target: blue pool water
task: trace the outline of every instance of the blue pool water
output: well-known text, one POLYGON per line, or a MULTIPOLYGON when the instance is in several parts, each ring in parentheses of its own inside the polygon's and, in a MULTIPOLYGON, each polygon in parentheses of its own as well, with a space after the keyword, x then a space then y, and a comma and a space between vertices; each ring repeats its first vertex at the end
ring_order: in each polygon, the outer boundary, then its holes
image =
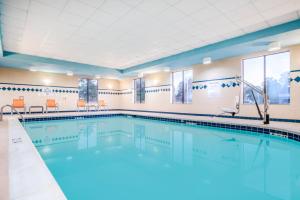
POLYGON ((69 200, 96 200, 100 199, 109 200, 225 200, 300 200, 300 143, 271 136, 248 132, 196 126, 119 116, 118 117, 34 122, 26 122, 25 127, 33 142, 53 175, 69 200))

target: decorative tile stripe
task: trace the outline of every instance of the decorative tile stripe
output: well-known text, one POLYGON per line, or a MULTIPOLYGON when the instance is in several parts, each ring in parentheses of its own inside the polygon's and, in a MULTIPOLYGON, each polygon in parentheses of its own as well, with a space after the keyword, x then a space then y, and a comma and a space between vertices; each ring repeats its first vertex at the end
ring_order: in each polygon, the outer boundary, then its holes
POLYGON ((25 87, 17 86, 19 87, 11 86, 0 86, 0 91, 15 92, 32 92, 37 93, 35 92, 52 93, 78 93, 78 91, 77 89, 57 88, 51 89, 53 88, 48 87, 44 88, 30 87, 25 87))
POLYGON ((208 86, 204 84, 205 85, 197 85, 192 87, 193 90, 198 90, 207 89, 208 86))
POLYGON ((145 87, 145 91, 146 95, 148 93, 153 93, 166 92, 170 92, 171 88, 171 86, 169 85, 161 85, 157 86, 151 86, 145 87))
POLYGON ((297 83, 300 83, 300 76, 296 76, 295 78, 290 78, 290 81, 293 82, 293 81, 297 83))
MULTIPOLYGON (((0 83, 0 91, 7 92, 12 92, 41 93, 62 93, 67 94, 65 93, 74 94, 78 94, 78 88, 71 87, 69 88, 66 87, 52 86, 47 87, 47 86, 22 84, 11 84, 11 85, 4 83, 0 83)), ((98 89, 98 94, 103 95, 122 95, 131 94, 131 90, 130 92, 126 91, 109 89, 98 89)))
POLYGON ((195 120, 176 119, 172 118, 161 117, 147 116, 131 114, 104 114, 100 115, 95 115, 73 116, 63 116, 55 117, 33 118, 25 118, 24 122, 37 121, 60 120, 64 120, 66 119, 71 120, 71 119, 75 120, 79 119, 94 118, 111 117, 122 116, 128 117, 139 118, 154 120, 172 122, 179 123, 183 123, 190 126, 200 126, 215 127, 225 129, 238 130, 245 131, 249 131, 253 132, 258 133, 286 138, 300 142, 300 135, 294 133, 289 131, 284 130, 280 130, 273 128, 268 128, 260 127, 245 125, 230 124, 217 122, 211 122, 195 120))
POLYGON ((227 88, 232 87, 239 87, 240 85, 240 83, 235 82, 231 81, 227 83, 222 83, 221 86, 222 88, 226 88, 227 86, 227 88))

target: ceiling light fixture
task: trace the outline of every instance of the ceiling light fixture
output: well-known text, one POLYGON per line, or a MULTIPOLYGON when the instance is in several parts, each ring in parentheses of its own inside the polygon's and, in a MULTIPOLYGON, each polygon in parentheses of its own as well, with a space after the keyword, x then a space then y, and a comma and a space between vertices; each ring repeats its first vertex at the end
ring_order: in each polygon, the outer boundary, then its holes
POLYGON ((207 57, 203 58, 203 59, 202 63, 205 64, 211 64, 212 62, 212 61, 211 57, 207 57))
POLYGON ((67 74, 67 76, 73 76, 75 74, 71 71, 68 71, 67 74))
POLYGON ((273 42, 269 44, 268 47, 268 51, 277 51, 281 49, 281 43, 279 42, 273 42))
POLYGON ((100 75, 96 75, 95 77, 96 79, 100 79, 102 77, 100 75))
POLYGON ((28 69, 32 72, 36 72, 38 70, 34 68, 32 68, 28 69))

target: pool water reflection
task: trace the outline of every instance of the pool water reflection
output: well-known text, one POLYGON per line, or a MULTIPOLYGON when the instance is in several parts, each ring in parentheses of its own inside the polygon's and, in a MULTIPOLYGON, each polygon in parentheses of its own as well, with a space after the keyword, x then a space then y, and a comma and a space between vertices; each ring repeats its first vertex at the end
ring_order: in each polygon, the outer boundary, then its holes
POLYGON ((279 199, 294 200, 300 200, 300 145, 296 142, 264 135, 243 131, 231 130, 180 124, 143 119, 120 117, 111 117, 109 118, 32 122, 27 122, 25 126, 33 142, 68 199, 73 200, 103 199, 107 200, 124 199, 143 199, 150 200, 171 199, 175 200, 212 199, 275 200, 279 199))

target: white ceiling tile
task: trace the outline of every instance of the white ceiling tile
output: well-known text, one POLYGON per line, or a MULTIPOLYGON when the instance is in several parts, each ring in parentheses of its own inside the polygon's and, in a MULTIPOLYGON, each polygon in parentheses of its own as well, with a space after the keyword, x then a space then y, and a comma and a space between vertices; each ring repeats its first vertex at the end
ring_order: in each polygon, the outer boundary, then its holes
POLYGON ((266 10, 262 12, 261 13, 262 16, 267 20, 289 14, 289 13, 293 12, 298 11, 298 8, 293 5, 295 4, 283 4, 275 6, 270 9, 266 10))
POLYGON ((131 8, 131 7, 119 0, 108 0, 110 1, 105 1, 99 9, 112 15, 118 17, 120 17, 128 12, 131 8))
POLYGON ((239 8, 237 7, 241 7, 241 6, 250 2, 250 0, 209 0, 212 4, 212 5, 218 9, 223 12, 233 11, 234 12, 239 8))
POLYGON ((267 20, 267 23, 273 26, 280 24, 282 24, 286 22, 292 21, 300 18, 299 17, 299 16, 297 12, 290 12, 292 13, 288 13, 288 14, 277 17, 267 20))
POLYGON ((59 9, 61 11, 66 5, 69 0, 31 0, 31 3, 37 1, 35 2, 43 3, 45 5, 50 6, 54 8, 59 9))
POLYGON ((6 4, 13 7, 20 9, 27 10, 29 5, 30 0, 1 0, 0 2, 0 6, 3 6, 3 4, 6 4))
POLYGON ((75 14, 79 16, 85 17, 89 17, 96 9, 96 8, 81 2, 78 0, 69 0, 69 1, 63 10, 69 13, 75 14))
POLYGON ((59 20, 59 21, 66 24, 75 26, 79 26, 81 25, 85 22, 86 18, 73 14, 66 12, 64 12, 60 15, 59 20))
POLYGON ((97 8, 101 6, 104 2, 106 0, 79 0, 79 1, 95 8, 97 8))
POLYGON ((44 56, 61 59, 65 59, 76 62, 120 68, 138 64, 206 45, 265 28, 299 18, 298 12, 300 7, 299 0, 274 1, 266 0, 153 0, 42 0, 30 0, 29 8, 26 8, 26 0, 18 5, 12 5, 19 0, 0 0, 8 3, 1 3, 1 25, 5 50, 12 50, 28 54, 44 56))
POLYGON ((171 6, 162 0, 152 0, 150 1, 146 0, 144 1, 135 8, 138 9, 142 11, 152 15, 153 16, 154 16, 160 13, 170 7, 171 6))
POLYGON ((214 18, 221 18, 223 17, 221 12, 219 10, 212 6, 208 6, 204 8, 197 12, 192 13, 190 16, 191 17, 195 20, 199 21, 200 22, 210 22, 208 21, 214 18))
POLYGON ((247 27, 250 26, 260 23, 265 22, 265 20, 262 16, 258 15, 254 15, 252 16, 248 16, 250 17, 243 18, 238 21, 235 21, 234 23, 241 28, 247 27))
POLYGON ((252 3, 247 3, 249 4, 243 4, 242 6, 238 7, 237 8, 235 12, 229 11, 224 13, 227 17, 233 21, 239 21, 244 18, 249 17, 256 15, 260 15, 259 11, 256 8, 252 3))
POLYGON ((101 10, 98 10, 88 19, 91 20, 96 23, 100 25, 98 26, 109 26, 118 20, 118 17, 115 16, 107 13, 101 10))
POLYGON ((41 20, 45 18, 52 19, 52 20, 57 19, 60 13, 61 12, 57 9, 50 6, 37 1, 32 1, 30 4, 29 8, 29 12, 32 16, 34 13, 35 17, 41 20))
POLYGON ((287 4, 285 3, 288 1, 278 0, 254 0, 252 1, 255 6, 258 10, 263 11, 270 9, 279 5, 287 4))
POLYGON ((171 8, 169 8, 165 10, 161 13, 155 16, 155 18, 163 22, 169 23, 171 24, 175 22, 184 18, 185 16, 182 12, 175 8, 169 7, 171 8))
POLYGON ((207 7, 209 5, 207 1, 205 0, 181 0, 173 6, 180 10, 186 14, 190 14, 198 11, 201 12, 203 8, 207 7))
POLYGON ((3 15, 14 18, 23 20, 22 19, 26 18, 27 14, 27 11, 22 9, 16 8, 7 4, 1 4, 0 8, 0 12, 2 16, 3 15))
POLYGON ((246 33, 249 33, 260 30, 266 28, 270 27, 269 26, 266 22, 261 22, 259 23, 253 24, 251 25, 245 26, 241 29, 246 33))
POLYGON ((4 24, 0 26, 3 28, 3 26, 12 26, 20 28, 24 28, 25 27, 26 19, 27 18, 19 19, 18 19, 4 15, 2 15, 1 18, 1 24, 4 24))
POLYGON ((130 6, 134 7, 141 3, 141 2, 145 0, 121 0, 122 2, 130 6))

